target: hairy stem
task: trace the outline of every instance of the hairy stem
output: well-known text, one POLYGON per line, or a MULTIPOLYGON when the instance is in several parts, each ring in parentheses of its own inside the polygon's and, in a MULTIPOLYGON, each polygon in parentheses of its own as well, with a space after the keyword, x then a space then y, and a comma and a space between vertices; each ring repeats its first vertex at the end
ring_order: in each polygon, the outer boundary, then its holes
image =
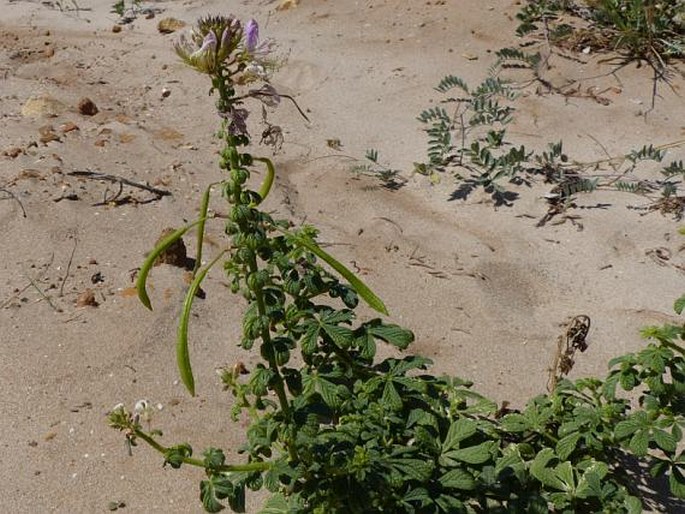
MULTIPOLYGON (((212 469, 213 471, 222 472, 241 472, 264 471, 270 469, 272 465, 270 462, 254 462, 245 464, 223 465, 212 469)), ((150 435, 138 429, 134 429, 134 435, 144 441, 153 448, 162 454, 167 454, 171 449, 164 446, 159 443, 150 435)), ((195 459, 190 457, 183 457, 182 462, 186 464, 198 467, 206 468, 204 461, 199 459, 195 459)))

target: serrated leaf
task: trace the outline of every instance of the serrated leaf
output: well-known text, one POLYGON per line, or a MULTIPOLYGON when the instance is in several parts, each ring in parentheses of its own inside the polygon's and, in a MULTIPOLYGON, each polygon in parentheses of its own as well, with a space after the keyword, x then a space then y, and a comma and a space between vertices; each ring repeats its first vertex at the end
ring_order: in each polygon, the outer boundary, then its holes
POLYGON ((326 323, 322 325, 323 330, 331 339, 336 345, 343 348, 347 348, 351 345, 354 338, 352 330, 346 327, 326 323))
POLYGON ((627 514, 640 514, 644 511, 640 499, 634 496, 627 496, 624 500, 624 506, 627 510, 627 514))
POLYGON ((632 437, 628 445, 630 449, 635 455, 639 457, 644 456, 647 454, 649 442, 650 439, 648 430, 638 430, 632 437))
POLYGON ((369 328, 369 333, 400 349, 406 349, 414 340, 414 335, 412 332, 397 325, 383 323, 369 328))
POLYGON ((264 507, 260 510, 259 514, 289 514, 291 511, 288 502, 282 494, 279 493, 272 496, 265 502, 264 507))
POLYGON ((602 495, 602 484, 601 479, 607 473, 603 473, 598 469, 590 467, 585 471, 580 479, 579 479, 576 491, 576 496, 580 498, 598 497, 599 499, 602 495))
POLYGON ((557 465, 554 471, 556 476, 564 485, 565 490, 569 491, 573 491, 575 488, 575 481, 573 467, 571 463, 567 461, 564 461, 557 465))
POLYGON ((630 418, 620 422, 615 426, 614 430, 614 434, 616 438, 620 440, 625 438, 631 435, 637 431, 640 425, 635 419, 630 418))
POLYGON ((476 433, 477 429, 477 424, 475 421, 468 418, 459 418, 451 424, 442 446, 443 452, 458 448, 461 441, 470 437, 476 433))
POLYGON ((398 410, 402 408, 403 403, 401 398, 394 385, 391 381, 387 381, 385 384, 382 396, 382 401, 389 407, 394 410, 398 410))
POLYGON ((677 448, 677 442, 676 438, 672 435, 664 431, 659 429, 654 429, 652 436, 654 441, 660 449, 661 448, 664 452, 670 453, 674 453, 677 448))
POLYGON ((205 468, 214 469, 218 468, 224 465, 225 461, 225 456, 223 451, 219 449, 213 448, 208 448, 203 452, 204 460, 203 460, 205 468))
POLYGON ((475 487, 475 481, 473 477, 468 471, 458 468, 447 472, 439 478, 439 481, 443 487, 447 488, 463 490, 473 490, 475 487))
POLYGON ((495 474, 500 474, 505 468, 512 468, 512 469, 521 467, 524 463, 523 459, 522 459, 518 445, 514 443, 508 446, 502 450, 502 456, 497 461, 495 468, 495 474))
POLYGON ((493 441, 488 441, 475 446, 443 452, 442 457, 454 461, 458 461, 465 462, 469 464, 482 464, 492 459, 494 450, 498 444, 493 441))
POLYGON ((581 434, 577 432, 569 434, 558 441, 556 445, 556 452, 561 460, 566 460, 571 453, 575 450, 577 443, 581 436, 581 434))
POLYGON ((530 465, 530 472, 536 479, 546 486, 563 491, 567 488, 557 476, 553 468, 548 467, 548 463, 557 458, 554 452, 551 448, 543 448, 536 456, 530 465))
POLYGON ((527 418, 521 414, 515 413, 505 415, 500 421, 500 424, 506 431, 511 432, 522 432, 531 428, 527 418))
POLYGON ((671 473, 669 476, 669 483, 670 489, 672 494, 678 498, 685 498, 685 476, 679 467, 673 466, 671 469, 671 473))
POLYGON ((217 496, 217 492, 213 480, 214 476, 207 480, 202 480, 200 486, 200 495, 203 506, 206 511, 211 513, 215 513, 219 512, 225 508, 220 502, 217 496))
POLYGON ((391 458, 386 460, 386 464, 402 474, 406 478, 420 482, 426 482, 431 476, 433 472, 433 465, 431 460, 422 460, 410 458, 391 458))

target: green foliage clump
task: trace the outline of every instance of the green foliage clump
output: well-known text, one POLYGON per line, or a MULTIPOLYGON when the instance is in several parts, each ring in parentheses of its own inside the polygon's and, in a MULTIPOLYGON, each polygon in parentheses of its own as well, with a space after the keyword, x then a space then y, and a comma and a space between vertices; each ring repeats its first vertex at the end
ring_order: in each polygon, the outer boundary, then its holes
POLYGON ((562 44, 570 42, 574 47, 578 44, 589 44, 595 48, 619 51, 629 59, 646 60, 657 70, 663 70, 669 59, 685 57, 685 3, 681 0, 587 0, 583 2, 570 0, 530 0, 516 16, 521 21, 516 34, 523 35, 539 30, 541 26, 545 27, 552 42, 562 44), (564 20, 562 14, 569 14, 583 19, 589 23, 589 28, 578 30, 564 20))
MULTIPOLYGON (((521 412, 505 409, 472 390, 470 381, 429 374, 430 360, 414 354, 377 360, 377 345, 388 344, 402 352, 415 340, 411 331, 378 318, 358 323, 356 313, 360 299, 381 314, 387 314, 384 304, 362 281, 316 243, 317 229, 307 226, 296 228, 287 220, 278 220, 259 208, 269 193, 275 170, 270 161, 243 151, 249 140, 243 103, 249 96, 237 96, 234 87, 258 66, 256 22, 241 23, 233 18, 214 17, 201 20, 192 40, 177 47, 184 60, 211 78, 222 123, 218 135, 223 143, 219 166, 225 173, 218 186, 231 209, 224 229, 231 245, 204 268, 197 268, 182 311, 177 348, 178 365, 184 383, 193 395, 195 384, 189 358, 187 326, 194 295, 210 267, 222 257, 232 291, 247 299, 240 346, 258 359, 252 370, 240 364, 223 372, 222 380, 235 399, 233 416, 250 419, 242 452, 244 462, 232 464, 220 448, 207 448, 198 459, 189 443, 162 446, 160 432, 149 429, 149 408, 142 401, 131 411, 119 404, 108 416, 111 427, 123 431, 130 446, 142 440, 164 455, 164 463, 174 468, 190 465, 204 468, 207 477, 200 484, 200 499, 208 513, 228 508, 244 513, 246 491, 265 489, 271 493, 262 513, 504 513, 589 512, 640 513, 640 491, 620 460, 631 456, 650 464, 653 475, 668 475, 672 496, 685 497, 685 456, 679 448, 685 417, 684 326, 649 328, 644 334, 653 340, 643 351, 614 359, 607 379, 560 380, 550 394, 534 397, 521 412), (256 161, 266 164, 268 174, 257 191, 248 186, 256 161), (620 392, 640 391, 635 407, 620 392)), ((506 122, 510 112, 493 97, 508 94, 503 84, 493 80, 472 91, 452 77, 441 88, 457 87, 475 97, 465 128, 506 122)), ((158 253, 197 225, 200 251, 210 196, 206 192, 198 221, 173 233, 153 250, 141 269, 138 286, 141 300, 150 308, 145 279, 158 253)), ((501 150, 498 132, 486 133, 487 152, 469 146, 456 157, 498 161, 491 173, 517 167, 501 150)), ((267 85, 251 94, 258 99, 267 91, 276 95, 267 85)))

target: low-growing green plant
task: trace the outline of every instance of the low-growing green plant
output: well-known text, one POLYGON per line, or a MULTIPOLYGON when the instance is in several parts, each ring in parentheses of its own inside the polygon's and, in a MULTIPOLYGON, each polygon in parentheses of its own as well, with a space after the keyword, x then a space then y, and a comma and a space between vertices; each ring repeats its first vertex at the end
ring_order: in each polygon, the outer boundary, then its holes
POLYGON ((380 181, 383 187, 387 189, 394 190, 400 189, 404 185, 406 181, 401 175, 399 170, 383 164, 379 161, 379 154, 377 150, 373 149, 368 149, 365 154, 365 162, 356 165, 352 167, 352 172, 358 175, 365 175, 375 178, 380 181))
POLYGON ((423 125, 428 138, 427 163, 415 163, 415 171, 428 177, 433 181, 439 181, 441 175, 447 173, 456 179, 457 187, 452 199, 464 199, 475 189, 481 187, 491 195, 497 205, 508 204, 518 197, 518 192, 509 186, 529 185, 538 178, 554 185, 547 197, 551 209, 546 217, 564 212, 574 204, 575 194, 599 190, 615 190, 639 194, 651 202, 645 208, 671 214, 677 219, 681 219, 685 205, 685 170, 682 160, 674 160, 664 163, 667 149, 682 145, 685 141, 678 141, 657 147, 650 144, 621 156, 586 162, 571 159, 563 150, 563 142, 548 143, 547 149, 541 152, 532 151, 508 138, 507 127, 514 119, 517 94, 512 83, 498 76, 501 70, 513 67, 535 68, 540 63, 541 55, 509 49, 497 52, 498 60, 490 69, 488 78, 475 89, 470 89, 464 81, 455 75, 446 75, 434 89, 441 95, 436 105, 420 113, 418 119, 423 125), (659 174, 652 180, 636 172, 649 162, 663 163, 659 174))
MULTIPOLYGON (((240 346, 258 359, 251 370, 240 364, 223 372, 222 381, 234 397, 233 417, 246 416, 249 420, 240 462, 230 464, 221 448, 208 448, 198 458, 190 444, 163 445, 160 431, 152 429, 147 402, 138 402, 132 411, 119 404, 109 415, 110 426, 124 432, 130 447, 142 440, 162 454, 165 463, 176 469, 186 464, 203 468, 207 475, 200 485, 200 497, 206 511, 216 512, 228 505, 233 511, 244 512, 246 490, 269 490, 263 513, 454 513, 641 512, 641 490, 620 459, 630 456, 650 464, 653 475, 668 475, 672 496, 685 497, 685 455, 678 448, 685 419, 684 325, 646 329, 650 342, 646 349, 614 359, 607 379, 560 380, 549 394, 536 397, 519 412, 502 408, 473 390, 467 380, 429 374, 430 360, 415 354, 376 359, 377 346, 384 343, 404 351, 415 338, 411 331, 378 318, 358 322, 356 312, 360 298, 380 314, 387 314, 384 304, 363 282, 316 243, 317 229, 273 218, 260 207, 270 191, 275 171, 270 160, 249 155, 246 99, 276 100, 278 95, 268 84, 239 96, 237 86, 267 78, 270 44, 259 42, 257 22, 218 16, 202 18, 190 37, 179 42, 176 50, 185 62, 210 77, 222 123, 217 135, 223 143, 219 164, 225 176, 215 184, 231 207, 225 229, 230 245, 201 268, 202 237, 208 217, 209 188, 203 197, 200 218, 170 235, 151 252, 138 275, 140 301, 150 308, 146 287, 147 275, 158 255, 193 227, 198 227, 198 265, 184 302, 178 331, 177 360, 182 381, 193 395, 196 386, 190 363, 187 330, 193 299, 209 269, 222 259, 232 290, 246 299, 240 346), (266 175, 257 191, 249 187, 256 162, 266 166, 266 175), (638 402, 632 405, 620 392, 639 390, 638 402)), ((685 304, 681 298, 675 307, 680 312, 685 304)))
POLYGON ((666 67, 670 59, 685 57, 685 3, 681 0, 587 0, 583 2, 570 0, 529 0, 516 16, 521 22, 517 30, 518 36, 544 30, 545 39, 553 44, 570 46, 576 49, 588 47, 598 50, 619 51, 626 59, 645 61, 655 70, 655 79, 666 79, 666 67), (563 14, 568 14, 586 21, 590 25, 585 28, 574 27, 563 14))
POLYGON ((515 193, 505 190, 502 181, 515 182, 520 181, 524 163, 532 156, 523 146, 515 147, 506 139, 506 127, 511 122, 514 109, 510 104, 517 96, 508 83, 496 76, 490 76, 475 89, 470 89, 464 81, 455 75, 448 75, 442 79, 435 89, 444 96, 437 106, 424 110, 417 119, 426 126, 425 131, 428 136, 428 162, 415 164, 415 171, 430 176, 433 180, 437 179, 437 173, 451 169, 460 184, 456 197, 465 197, 475 188, 482 187, 493 196, 497 203, 504 203, 516 197, 515 193), (452 91, 457 91, 460 96, 452 96, 452 91), (452 107, 449 112, 444 106, 452 107))

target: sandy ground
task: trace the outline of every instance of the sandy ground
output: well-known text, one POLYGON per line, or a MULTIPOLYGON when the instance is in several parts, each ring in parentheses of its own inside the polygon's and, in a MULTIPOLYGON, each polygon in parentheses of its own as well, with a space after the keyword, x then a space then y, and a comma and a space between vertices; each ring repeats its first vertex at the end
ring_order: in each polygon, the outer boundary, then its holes
MULTIPOLYGON (((132 276, 164 227, 179 226, 196 215, 198 193, 218 177, 213 132, 216 123, 206 81, 180 65, 170 45, 177 34, 158 34, 157 21, 169 15, 191 23, 200 15, 219 12, 257 18, 290 59, 273 80, 279 90, 293 95, 312 120, 308 124, 286 103, 271 118, 285 128, 285 143, 278 156, 277 188, 267 208, 318 225, 335 254, 360 272, 388 305, 392 319, 416 331, 415 351, 435 359, 436 371, 471 378, 481 392, 517 405, 532 395, 543 392, 561 323, 577 313, 591 316, 590 349, 578 360, 573 376, 602 374, 610 357, 641 347, 638 327, 671 319, 673 300, 684 293, 682 239, 672 218, 626 209, 646 204, 639 196, 601 192, 579 198, 579 205, 608 204, 602 209, 576 209, 584 230, 570 223, 535 228, 547 209, 544 184, 523 189, 512 207, 496 207, 480 192, 463 201, 449 199, 456 186, 448 176, 437 186, 411 173, 413 162, 425 159, 425 139, 414 117, 436 97, 431 88, 447 73, 456 73, 472 85, 483 79, 494 58, 490 52, 516 43, 512 18, 518 7, 512 1, 304 0, 291 9, 275 10, 279 2, 225 0, 173 1, 142 4, 160 11, 153 20, 142 14, 116 34, 111 30, 117 19, 108 0, 81 0, 73 2, 0 1, 0 153, 0 195, 9 197, 0 202, 0 412, 0 494, 3 512, 105 512, 111 502, 123 502, 125 512, 199 512, 198 471, 162 469, 160 456, 144 447, 127 456, 122 436, 107 427, 105 413, 116 404, 146 398, 160 408, 153 421, 169 444, 189 440, 198 452, 209 443, 232 450, 240 443, 242 427, 229 423, 230 399, 221 389, 216 369, 247 358, 236 346, 241 303, 230 295, 218 269, 206 281, 207 300, 197 302, 190 335, 199 396, 190 399, 178 382, 172 349, 177 315, 184 290, 183 270, 166 265, 154 269, 151 280, 154 312, 147 312, 132 294, 132 276), (397 192, 381 188, 373 178, 354 176, 349 156, 361 158, 367 148, 379 149, 382 161, 403 171, 408 183, 397 192), (94 205, 117 193, 117 185, 68 174, 86 170, 110 174, 172 192, 161 198, 127 186, 121 194, 132 199, 119 205, 94 205), (83 116, 76 107, 83 97, 91 98, 100 112, 83 116), (99 306, 78 306, 77 299, 89 288, 99 306), (340 140, 342 150, 331 149, 326 140, 340 140)), ((614 76, 582 81, 582 87, 609 88, 607 106, 589 99, 537 94, 533 85, 521 96, 511 138, 536 149, 561 138, 573 158, 590 161, 613 155, 650 143, 661 144, 684 138, 684 100, 663 86, 655 109, 645 117, 651 94, 650 72, 629 65, 614 76)), ((557 59, 549 77, 561 81, 608 72, 592 54, 581 63, 557 59)), ((210 226, 208 254, 215 252, 221 237, 221 222, 210 226)), ((676 75, 673 85, 682 91, 683 80, 676 75)), ((685 158, 677 148, 668 157, 685 158)), ((225 209, 217 196, 213 208, 225 209)))

